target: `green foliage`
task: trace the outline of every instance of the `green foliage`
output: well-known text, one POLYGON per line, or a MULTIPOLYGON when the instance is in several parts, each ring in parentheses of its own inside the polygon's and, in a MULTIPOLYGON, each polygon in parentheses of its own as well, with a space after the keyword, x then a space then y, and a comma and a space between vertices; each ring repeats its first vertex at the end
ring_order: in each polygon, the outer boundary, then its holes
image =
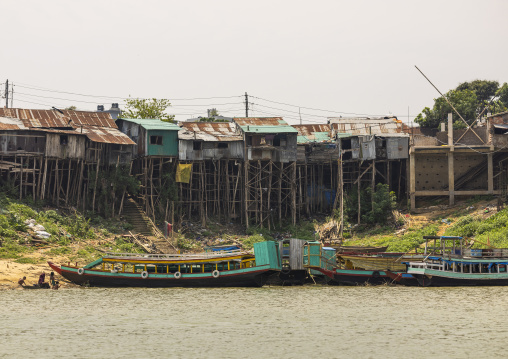
MULTIPOLYGON (((361 213, 361 222, 369 224, 377 224, 384 225, 393 218, 392 211, 395 207, 396 203, 396 197, 394 192, 389 192, 387 184, 377 183, 375 192, 373 193, 371 187, 362 190, 360 195, 361 213)), ((345 212, 347 220, 352 223, 357 221, 358 213, 358 195, 357 191, 352 191, 345 201, 345 212)))
POLYGON ((114 211, 118 210, 123 193, 127 192, 134 196, 138 193, 140 186, 140 182, 135 177, 130 175, 130 168, 125 165, 120 165, 118 166, 112 166, 105 170, 100 171, 98 177, 95 171, 91 171, 90 178, 98 178, 98 182, 92 181, 89 188, 89 194, 92 198, 95 189, 96 200, 95 204, 99 213, 110 217, 115 215, 114 211))
POLYGON ((473 238, 479 242, 475 244, 475 247, 483 247, 488 241, 493 246, 499 248, 503 247, 508 248, 508 209, 504 209, 484 220, 481 216, 477 217, 474 217, 467 215, 460 218, 445 231, 445 235, 454 236, 460 236, 469 238, 473 238))
POLYGON ((260 236, 266 239, 263 240, 273 240, 273 238, 270 232, 267 228, 263 228, 256 226, 251 226, 246 230, 246 234, 250 236, 260 236))
POLYGON ((174 115, 170 115, 166 113, 167 108, 171 106, 170 100, 166 99, 158 99, 154 98, 150 99, 143 99, 133 98, 129 97, 129 98, 125 100, 126 104, 126 110, 124 110, 122 117, 127 118, 150 119, 159 119, 164 122, 174 123, 174 115))
POLYGON ((248 250, 252 249, 255 243, 261 242, 269 240, 274 240, 272 239, 268 239, 264 236, 260 234, 255 234, 248 237, 242 241, 243 248, 246 250, 248 250))
MULTIPOLYGON (((486 106, 490 113, 497 113, 505 111, 508 107, 508 84, 504 83, 500 88, 498 81, 479 80, 475 80, 470 82, 465 82, 458 85, 456 89, 451 90, 445 95, 469 125, 483 112, 486 106), (495 96, 500 97, 495 100, 495 96)), ((448 113, 453 113, 454 119, 454 128, 464 128, 465 124, 460 119, 443 97, 436 98, 432 110, 428 107, 424 108, 420 114, 416 117, 415 121, 423 127, 437 128, 440 122, 446 122, 448 113)))
MULTIPOLYGON (((496 93, 497 96, 499 96, 499 100, 504 107, 507 108, 508 106, 508 83, 504 83, 498 90, 496 93)), ((502 111, 491 111, 491 113, 497 113, 502 111)))
POLYGON ((310 241, 315 241, 316 239, 315 228, 313 222, 305 221, 300 223, 295 226, 293 225, 289 225, 284 228, 284 232, 289 232, 293 238, 295 238, 310 241))
POLYGON ((42 262, 43 261, 35 258, 26 257, 22 257, 24 258, 19 258, 15 260, 16 263, 29 264, 37 264, 42 262))
POLYGON ((423 236, 432 236, 436 235, 439 228, 439 224, 434 224, 418 229, 410 229, 399 239, 393 239, 382 244, 388 245, 388 251, 399 252, 408 252, 424 243, 423 236))
POLYGON ((456 90, 461 91, 467 90, 472 91, 476 94, 477 100, 476 107, 478 108, 484 104, 484 103, 489 101, 496 93, 499 87, 499 83, 497 81, 481 80, 477 80, 479 79, 469 82, 463 82, 457 86, 456 90))
POLYGON ((71 253, 72 252, 70 248, 66 247, 54 247, 56 248, 51 248, 48 252, 49 254, 54 255, 66 255, 71 253))
MULTIPOLYGON (((465 124, 453 110, 448 103, 443 97, 438 97, 435 101, 433 108, 425 107, 419 115, 415 118, 415 122, 424 127, 437 128, 441 122, 447 122, 448 113, 453 113, 454 123, 454 129, 464 128, 465 124)), ((476 119, 478 106, 477 105, 478 99, 474 91, 467 89, 462 90, 451 90, 447 93, 445 95, 468 124, 471 124, 476 119)))

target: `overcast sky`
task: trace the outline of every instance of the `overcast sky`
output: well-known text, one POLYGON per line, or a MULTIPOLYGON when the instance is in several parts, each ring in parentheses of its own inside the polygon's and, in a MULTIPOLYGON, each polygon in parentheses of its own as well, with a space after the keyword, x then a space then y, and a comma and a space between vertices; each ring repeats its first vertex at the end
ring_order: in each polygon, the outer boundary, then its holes
POLYGON ((413 66, 417 65, 444 93, 464 81, 483 79, 508 82, 508 1, 444 1, 294 1, 258 0, 249 2, 237 0, 209 1, 129 1, 52 1, 1 0, 3 30, 0 67, 0 81, 14 83, 14 108, 44 108, 74 106, 86 110, 95 110, 97 104, 109 105, 129 96, 145 98, 168 98, 174 105, 170 111, 180 120, 195 116, 205 116, 207 108, 216 107, 224 116, 245 116, 244 93, 249 93, 250 116, 282 116, 291 123, 298 123, 300 110, 303 123, 326 122, 326 117, 355 114, 382 115, 391 113, 407 121, 408 106, 411 116, 415 116, 426 106, 431 107, 438 94, 413 66))

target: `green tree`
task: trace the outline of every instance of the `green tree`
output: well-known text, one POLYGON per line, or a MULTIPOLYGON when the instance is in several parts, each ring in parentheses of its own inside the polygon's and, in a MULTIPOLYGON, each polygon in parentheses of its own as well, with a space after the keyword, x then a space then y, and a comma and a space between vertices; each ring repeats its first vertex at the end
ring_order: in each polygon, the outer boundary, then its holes
POLYGON ((122 117, 127 118, 150 119, 159 119, 164 122, 175 123, 174 115, 170 115, 166 113, 167 108, 171 106, 170 100, 166 99, 155 99, 157 98, 147 99, 129 98, 125 100, 126 104, 126 109, 123 113, 122 117))
POLYGON ((494 96, 499 87, 499 83, 497 81, 481 80, 473 80, 475 81, 461 83, 457 86, 456 90, 462 91, 463 90, 469 90, 474 91, 477 97, 477 106, 480 107, 486 102, 490 101, 490 99, 494 96))
POLYGON ((77 110, 77 107, 73 105, 74 106, 70 106, 66 108, 64 109, 66 110, 73 110, 73 111, 77 110))
MULTIPOLYGON (((446 122, 447 120, 448 113, 454 113, 454 128, 463 128, 466 126, 443 97, 439 98, 435 99, 434 107, 431 109, 428 107, 424 108, 420 114, 415 118, 415 122, 424 127, 437 128, 441 122, 446 122)), ((474 91, 465 89, 467 90, 451 90, 447 93, 445 95, 455 108, 469 125, 471 123, 476 119, 477 97, 474 91)))
MULTIPOLYGON (((480 114, 486 114, 485 107, 492 113, 503 111, 508 104, 508 84, 505 91, 500 94, 499 84, 497 81, 481 80, 475 80, 470 82, 464 82, 458 85, 456 89, 448 91, 445 95, 455 108, 469 125, 477 119, 480 114), (506 95, 507 102, 494 98, 497 96, 506 95)), ((443 97, 434 100, 434 104, 433 108, 425 107, 419 115, 414 120, 423 127, 437 128, 440 122, 446 122, 448 113, 453 113, 454 117, 454 128, 463 128, 467 126, 459 117, 443 97)))
POLYGON ((496 93, 496 94, 499 98, 498 100, 503 107, 504 105, 505 111, 507 107, 508 109, 508 83, 504 83, 498 90, 496 93))

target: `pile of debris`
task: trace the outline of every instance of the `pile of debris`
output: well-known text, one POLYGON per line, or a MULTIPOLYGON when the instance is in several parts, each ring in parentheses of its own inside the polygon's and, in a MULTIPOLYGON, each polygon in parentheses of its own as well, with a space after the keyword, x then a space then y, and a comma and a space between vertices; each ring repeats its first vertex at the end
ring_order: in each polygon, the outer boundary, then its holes
POLYGON ((316 226, 316 232, 318 235, 321 242, 331 244, 341 244, 340 233, 340 224, 336 219, 331 219, 331 220, 319 226, 316 226))

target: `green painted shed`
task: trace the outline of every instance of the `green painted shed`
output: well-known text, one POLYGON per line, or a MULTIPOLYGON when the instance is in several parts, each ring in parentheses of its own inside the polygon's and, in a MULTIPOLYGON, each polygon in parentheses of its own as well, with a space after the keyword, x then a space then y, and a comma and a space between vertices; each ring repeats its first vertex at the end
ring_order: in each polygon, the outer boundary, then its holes
POLYGON ((177 125, 172 123, 164 122, 158 119, 127 119, 121 118, 116 121, 120 130, 128 136, 135 142, 133 157, 155 156, 164 157, 178 157, 178 132, 182 129, 177 125))

